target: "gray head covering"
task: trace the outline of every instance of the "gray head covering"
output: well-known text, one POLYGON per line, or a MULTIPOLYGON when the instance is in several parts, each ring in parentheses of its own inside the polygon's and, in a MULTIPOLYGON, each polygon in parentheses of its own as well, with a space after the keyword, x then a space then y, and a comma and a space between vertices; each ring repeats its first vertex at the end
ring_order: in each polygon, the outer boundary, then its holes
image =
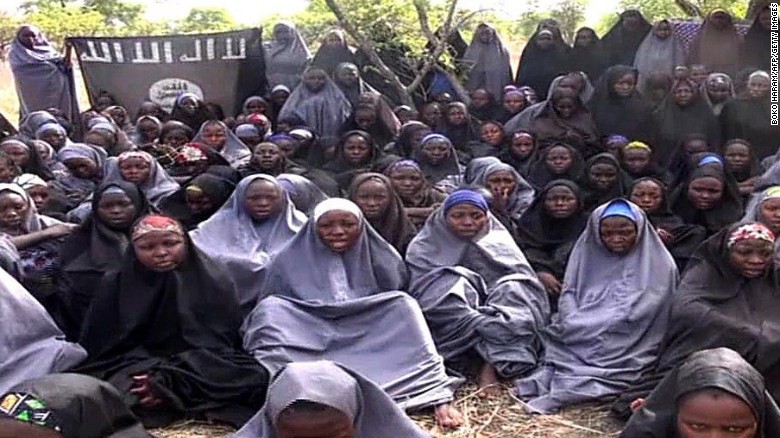
POLYGON ((659 438, 678 436, 677 416, 680 399, 687 394, 706 389, 715 389, 726 392, 737 397, 749 405, 758 423, 756 438, 767 438, 780 436, 780 409, 767 391, 763 376, 736 352, 727 348, 716 348, 696 352, 666 376, 645 401, 643 407, 634 413, 620 436, 626 438, 640 437, 659 438))
POLYGON ((518 394, 526 400, 531 408, 542 413, 552 413, 564 405, 618 395, 628 388, 642 372, 646 372, 654 363, 667 326, 670 302, 676 288, 678 274, 674 260, 641 209, 626 200, 614 200, 597 208, 591 215, 587 227, 575 245, 568 262, 559 303, 559 310, 544 334, 545 364, 529 377, 517 381, 518 394), (616 204, 627 206, 637 229, 637 239, 634 246, 627 254, 617 255, 607 249, 600 237, 600 225, 607 209, 616 204))
POLYGON ((292 90, 300 83, 301 75, 306 65, 312 56, 305 41, 294 24, 290 22, 284 21, 276 24, 274 27, 281 26, 287 27, 292 34, 292 40, 284 44, 276 40, 271 40, 264 43, 264 47, 266 76, 271 87, 275 87, 282 84, 292 90))
POLYGON ((3 328, 0 332, 0 392, 4 392, 27 379, 39 377, 52 373, 67 370, 77 365, 87 357, 87 353, 78 344, 67 342, 65 336, 42 305, 12 277, 4 270, 0 268, 0 318, 3 322, 3 328))
POLYGON ((352 111, 352 105, 332 79, 325 74, 325 86, 316 93, 309 90, 304 82, 300 83, 291 94, 280 111, 278 117, 283 118, 291 116, 297 116, 306 123, 308 127, 313 128, 323 137, 337 137, 341 127, 349 117, 352 111))
POLYGON ((281 295, 313 302, 338 302, 368 296, 385 291, 404 290, 407 282, 407 273, 402 259, 395 249, 380 236, 360 214, 358 218, 362 232, 354 247, 342 254, 335 253, 322 242, 317 232, 317 218, 330 211, 360 212, 359 208, 352 202, 341 198, 331 198, 320 203, 314 210, 314 219, 308 221, 301 230, 274 259, 268 268, 268 278, 262 290, 267 294, 281 295), (314 267, 318 269, 302 269, 302 267, 314 267))
POLYGON ((295 174, 285 174, 278 175, 277 180, 287 193, 289 197, 297 209, 310 216, 317 204, 329 198, 326 194, 310 180, 302 176, 295 174))
POLYGON ((504 86, 512 83, 512 72, 509 53, 501 40, 498 36, 494 27, 482 22, 474 33, 472 40, 463 57, 463 61, 471 66, 468 76, 467 88, 470 92, 479 89, 484 89, 491 93, 495 99, 501 99, 504 86), (480 28, 488 28, 492 33, 492 39, 486 44, 480 40, 480 28))
POLYGON ((726 103, 730 101, 730 99, 736 97, 736 92, 731 78, 729 75, 722 73, 711 73, 707 78, 701 88, 700 92, 702 97, 712 110, 715 116, 719 116, 726 103), (720 83, 725 85, 729 88, 730 92, 729 98, 722 102, 718 103, 713 103, 707 90, 707 86, 712 83, 720 83))
POLYGON ((265 407, 240 430, 232 438, 276 438, 275 424, 280 413, 297 401, 306 401, 328 406, 341 412, 353 420, 357 437, 388 438, 422 438, 430 436, 409 419, 393 402, 387 394, 374 384, 358 374, 332 362, 320 361, 292 363, 278 374, 269 388, 265 407))
POLYGON ((25 116, 20 123, 20 132, 28 138, 36 138, 36 133, 41 126, 48 124, 54 124, 59 125, 58 120, 53 115, 46 111, 41 110, 39 111, 33 111, 25 116))
POLYGON ((23 219, 22 227, 27 233, 31 233, 43 230, 57 224, 61 224, 62 222, 56 219, 46 216, 38 214, 37 210, 33 201, 24 189, 19 185, 14 183, 10 184, 4 183, 0 183, 0 192, 9 191, 18 195, 23 198, 28 207, 27 213, 23 219))
POLYGON ((139 188, 143 191, 149 201, 152 205, 156 205, 164 199, 179 190, 180 186, 154 158, 154 157, 146 152, 140 151, 129 151, 121 154, 117 157, 112 157, 107 160, 106 171, 104 182, 115 182, 124 179, 121 174, 119 163, 124 160, 130 158, 139 158, 150 164, 150 170, 149 177, 143 182, 139 184, 139 188))
MULTIPOLYGON (((97 186, 97 182, 92 179, 86 179, 80 178, 67 171, 58 177, 51 185, 69 197, 78 198, 79 202, 85 200, 94 190, 97 186)), ((57 154, 57 160, 62 163, 69 159, 78 158, 85 158, 95 162, 102 176, 105 171, 105 165, 106 157, 105 152, 102 153, 97 149, 82 143, 73 143, 63 147, 57 154)))
MULTIPOLYGON (((646 78, 653 72, 661 72, 672 74, 676 66, 685 64, 685 54, 683 45, 678 36, 673 31, 667 39, 661 40, 656 36, 654 31, 650 31, 639 46, 634 59, 634 67, 638 72, 638 84, 641 90, 646 78)), ((662 23, 666 23, 671 27, 671 23, 667 20, 661 20, 654 25, 655 29, 662 23)))
POLYGON ((760 212, 760 206, 765 200, 775 198, 780 198, 780 185, 775 185, 767 188, 762 191, 752 195, 745 210, 745 214, 741 220, 744 223, 757 222, 766 223, 760 212))
POLYGON ((294 237, 307 220, 304 214, 297 210, 278 181, 274 177, 262 174, 247 176, 239 184, 227 202, 209 219, 201 224, 190 234, 195 245, 216 261, 223 264, 236 283, 242 305, 254 303, 259 292, 255 286, 259 283, 258 274, 266 265, 269 259, 294 237), (255 221, 250 215, 245 206, 247 190, 254 181, 266 181, 272 183, 282 195, 283 208, 277 215, 260 222, 255 221))
POLYGON ((208 143, 203 139, 204 130, 207 125, 218 125, 224 130, 227 137, 226 143, 220 151, 216 151, 227 160, 231 167, 237 168, 247 163, 251 157, 252 153, 250 149, 242 142, 238 136, 221 121, 210 120, 203 123, 200 129, 192 141, 207 145, 208 143))
POLYGON ((508 203, 506 207, 507 213, 514 219, 519 219, 522 215, 530 206, 534 199, 535 191, 531 185, 520 175, 514 167, 505 163, 501 162, 491 164, 485 168, 483 172, 480 172, 479 178, 475 182, 483 187, 487 187, 488 178, 494 173, 501 171, 507 171, 512 173, 516 182, 515 188, 509 196, 508 203))

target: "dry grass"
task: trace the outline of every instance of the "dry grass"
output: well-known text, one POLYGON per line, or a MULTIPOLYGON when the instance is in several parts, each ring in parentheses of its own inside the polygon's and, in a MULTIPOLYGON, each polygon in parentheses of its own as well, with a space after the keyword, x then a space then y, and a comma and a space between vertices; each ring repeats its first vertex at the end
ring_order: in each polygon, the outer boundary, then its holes
MULTIPOLYGON (((413 415, 412 418, 435 438, 577 438, 618 436, 622 425, 610 415, 604 405, 586 405, 569 408, 557 415, 540 416, 527 414, 519 401, 512 396, 507 388, 500 397, 489 399, 480 399, 475 385, 469 384, 460 391, 455 406, 463 413, 465 420, 464 426, 456 430, 445 431, 439 428, 431 415, 413 415)), ((168 428, 152 431, 161 438, 213 438, 226 436, 232 431, 226 428, 202 423, 186 422, 168 428)))

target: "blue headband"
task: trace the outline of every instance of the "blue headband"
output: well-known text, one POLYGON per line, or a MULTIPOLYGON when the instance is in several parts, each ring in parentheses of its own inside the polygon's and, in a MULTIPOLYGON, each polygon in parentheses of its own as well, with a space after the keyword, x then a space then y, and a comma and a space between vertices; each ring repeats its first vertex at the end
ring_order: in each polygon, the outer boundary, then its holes
POLYGON ((453 145, 452 144, 451 140, 447 137, 443 135, 435 133, 434 133, 426 135, 421 141, 420 144, 421 146, 430 141, 435 140, 441 140, 446 142, 450 145, 453 145))
POLYGON ((446 198, 443 208, 445 214, 453 207, 460 204, 467 204, 475 206, 484 212, 488 212, 489 208, 488 204, 484 197, 479 193, 473 190, 465 189, 460 189, 455 191, 446 198))
POLYGON ((261 134, 257 127, 251 124, 241 124, 236 127, 235 132, 238 137, 246 137, 255 135, 260 136, 261 134))
POLYGON ((607 144, 615 142, 628 143, 629 141, 630 140, 626 137, 621 135, 615 134, 616 135, 611 135, 608 137, 606 142, 607 144))
POLYGON ((704 156, 698 161, 697 166, 700 167, 706 165, 712 164, 716 164, 724 166, 724 162, 722 158, 718 155, 713 153, 711 153, 704 156))
POLYGON ((295 141, 297 140, 293 137, 287 134, 282 133, 278 133, 272 135, 267 138, 267 141, 272 142, 279 140, 282 140, 295 141))
POLYGON ((624 217, 636 224, 637 223, 637 219, 631 207, 627 201, 620 199, 618 199, 613 201, 608 204, 601 214, 600 219, 602 220, 608 217, 612 217, 617 216, 624 217))

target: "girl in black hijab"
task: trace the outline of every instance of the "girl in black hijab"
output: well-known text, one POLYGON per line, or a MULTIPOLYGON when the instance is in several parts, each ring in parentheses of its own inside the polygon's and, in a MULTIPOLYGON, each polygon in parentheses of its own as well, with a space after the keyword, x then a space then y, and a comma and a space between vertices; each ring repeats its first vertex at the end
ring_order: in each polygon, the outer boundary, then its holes
POLYGON ((540 152, 538 160, 530 165, 528 179, 532 186, 538 190, 542 189, 550 182, 557 179, 564 179, 576 182, 580 180, 584 172, 585 163, 580 153, 572 147, 563 143, 556 143, 540 152))
POLYGON ((618 22, 602 37, 602 43, 607 55, 607 65, 633 65, 635 55, 639 47, 646 36, 652 29, 652 25, 644 18, 640 11, 633 9, 625 11, 621 14, 618 22))
POLYGON ((517 85, 529 86, 535 90, 541 101, 547 98, 546 94, 553 80, 563 72, 567 70, 569 47, 562 41, 557 39, 554 30, 544 28, 540 26, 525 46, 518 65, 516 80, 517 85))
POLYGON ((211 166, 203 173, 197 175, 182 183, 179 190, 162 201, 159 207, 161 211, 175 218, 188 230, 194 229, 197 225, 211 217, 229 199, 241 177, 238 171, 229 166, 211 166))
POLYGON ((772 125, 771 96, 771 82, 769 74, 763 71, 756 71, 749 76, 747 90, 738 97, 726 103, 720 115, 720 123, 723 129, 723 136, 727 139, 739 138, 749 141, 752 145, 754 154, 759 161, 776 153, 780 144, 780 127, 772 125))
POLYGON ((345 31, 339 29, 332 29, 323 36, 321 45, 312 62, 312 66, 322 69, 329 76, 333 75, 338 65, 344 63, 356 64, 355 56, 347 43, 345 31))
POLYGON ((597 207, 614 199, 621 198, 628 194, 630 183, 630 179, 621 168, 618 159, 611 154, 607 153, 601 153, 589 159, 586 164, 584 174, 582 179, 580 185, 585 193, 584 198, 584 207, 586 211, 591 211, 597 207))
POLYGON ((176 98, 171 115, 171 120, 175 120, 183 123, 189 127, 193 132, 197 132, 206 120, 215 120, 215 117, 200 98, 194 94, 190 93, 182 93, 176 98))
POLYGON ((471 142, 478 141, 480 137, 479 122, 471 117, 465 104, 461 102, 454 102, 447 105, 444 115, 442 126, 437 132, 448 137, 456 149, 458 149, 463 164, 473 158, 473 155, 467 146, 471 142))
POLYGON ((646 177, 635 180, 632 185, 629 194, 629 199, 644 211, 648 219, 655 228, 659 236, 675 260, 679 270, 683 271, 693 253, 706 238, 706 231, 702 226, 686 224, 681 217, 673 213, 669 207, 667 186, 660 180, 650 177, 646 177))
POLYGON ((54 174, 41 157, 38 149, 35 144, 20 137, 10 136, 0 141, 0 150, 11 158, 22 173, 33 174, 38 176, 46 181, 54 179, 54 174))
POLYGON ((631 140, 653 144, 654 129, 651 106, 643 100, 637 91, 638 72, 634 68, 623 65, 617 65, 609 68, 599 81, 596 87, 594 96, 588 104, 598 132, 605 136, 612 135, 622 135, 631 140))
POLYGON ((338 184, 341 190, 345 191, 349 188, 353 178, 358 174, 375 171, 381 171, 394 160, 383 153, 375 144, 370 134, 363 131, 356 130, 345 133, 335 152, 335 158, 323 166, 322 170, 328 172, 338 184))
POLYGON ((587 224, 588 215, 584 210, 583 195, 578 185, 569 180, 554 180, 547 184, 538 195, 534 202, 521 218, 517 228, 517 241, 540 280, 550 295, 552 307, 556 310, 557 298, 562 291, 562 284, 569 256, 577 240, 587 224))
POLYGON ((393 185, 389 178, 384 175, 375 173, 365 173, 355 177, 349 191, 349 199, 357 204, 366 219, 379 234, 404 257, 407 248, 416 233, 415 227, 407 216, 403 203, 393 189, 393 185))
POLYGON ((130 228, 138 218, 151 212, 151 207, 143 192, 134 184, 123 180, 102 184, 94 193, 90 216, 60 245, 59 256, 62 262, 62 269, 68 291, 69 316, 73 319, 74 326, 70 328, 70 335, 77 338, 81 330, 81 324, 94 297, 100 280, 106 272, 119 269, 130 241, 130 228))
POLYGON ((752 24, 745 37, 740 51, 741 55, 741 63, 743 67, 754 67, 768 72, 770 68, 770 56, 766 55, 770 53, 771 45, 771 36, 770 31, 772 14, 768 2, 758 13, 755 17, 752 24))
POLYGON ((709 235, 713 235, 725 227, 739 220, 743 213, 742 199, 739 193, 736 182, 731 175, 727 175, 722 166, 715 164, 706 164, 695 169, 691 174, 686 183, 677 188, 670 196, 670 204, 672 211, 680 216, 686 224, 703 226, 709 235))
POLYGON ((242 317, 232 283, 213 262, 196 249, 181 224, 169 217, 149 214, 132 226, 130 246, 118 271, 107 274, 101 282, 100 289, 86 318, 79 342, 89 353, 89 360, 79 371, 107 381, 119 390, 146 427, 160 427, 182 418, 206 418, 223 421, 236 426, 243 424, 262 406, 269 378, 267 370, 241 349, 240 328, 242 317))
POLYGON ((498 158, 503 162, 509 164, 515 168, 522 176, 527 177, 529 174, 531 165, 538 159, 539 153, 538 146, 534 134, 526 130, 519 130, 512 134, 509 138, 507 146, 498 154, 498 158))
POLYGON ((568 71, 581 71, 585 73, 591 81, 597 81, 601 76, 604 70, 607 66, 607 59, 602 42, 594 30, 588 27, 584 27, 577 30, 574 42, 573 47, 568 57, 568 71))

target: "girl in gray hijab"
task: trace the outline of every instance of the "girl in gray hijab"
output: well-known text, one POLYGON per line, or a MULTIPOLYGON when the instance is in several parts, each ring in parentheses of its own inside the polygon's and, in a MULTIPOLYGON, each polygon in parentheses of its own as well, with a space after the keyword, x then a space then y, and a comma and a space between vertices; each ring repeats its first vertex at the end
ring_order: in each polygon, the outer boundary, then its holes
POLYGON ((304 40, 295 25, 290 22, 278 22, 273 29, 273 39, 264 43, 265 69, 270 89, 281 84, 292 90, 299 84, 304 68, 311 58, 311 54, 304 40))
POLYGON ((251 159, 252 152, 224 122, 215 120, 208 120, 202 124, 199 131, 191 141, 201 143, 211 148, 221 156, 234 168, 238 168, 244 166, 251 159))
POLYGON ((503 90, 505 86, 512 83, 512 72, 509 53, 497 33, 494 27, 482 22, 475 31, 471 43, 465 53, 463 61, 471 66, 466 87, 468 91, 472 92, 478 89, 483 89, 489 92, 496 99, 500 99, 503 95, 503 90))
POLYGON ((258 280, 270 257, 276 254, 302 227, 306 221, 306 216, 297 210, 276 178, 268 175, 259 174, 246 177, 240 182, 230 198, 216 213, 190 233, 194 244, 205 253, 224 266, 236 283, 241 307, 250 310, 254 307, 259 292, 256 287, 258 280))
POLYGON ((4 392, 27 379, 42 377, 48 374, 65 371, 77 365, 87 357, 86 351, 78 344, 67 342, 64 334, 58 327, 42 305, 9 274, 0 268, 0 319, 3 323, 3 328, 0 332, 0 392, 4 392))
POLYGON ((541 350, 539 332, 549 319, 549 305, 546 292, 527 260, 507 230, 489 211, 487 203, 480 193, 469 189, 460 189, 449 195, 442 207, 430 217, 408 248, 406 261, 411 273, 410 293, 417 299, 425 315, 440 353, 448 360, 461 360, 474 356, 479 367, 479 382, 487 394, 494 394, 498 389, 490 386, 496 383, 498 377, 518 377, 536 366, 541 350))
POLYGON ((559 301, 559 311, 543 333, 545 355, 540 367, 530 376, 516 382, 517 393, 528 405, 533 412, 547 414, 555 412, 564 405, 591 401, 617 395, 629 388, 637 376, 653 367, 668 321, 669 305, 677 284, 678 276, 674 260, 641 209, 628 201, 617 199, 601 206, 591 214, 587 227, 575 245, 568 262, 559 301))
POLYGON ((636 53, 634 60, 634 67, 638 72, 638 79, 637 83, 640 90, 644 92, 644 84, 646 79, 651 73, 659 71, 671 74, 676 66, 685 64, 685 55, 683 45, 679 39, 674 33, 671 23, 668 20, 664 19, 657 22, 641 43, 636 53))
POLYGON ((331 198, 320 203, 315 209, 312 217, 301 230, 272 260, 260 288, 264 293, 256 307, 243 323, 244 348, 273 373, 292 362, 326 359, 335 361, 354 369, 381 387, 404 409, 411 409, 435 406, 437 420, 445 427, 461 425, 461 415, 450 406, 454 392, 461 380, 448 377, 417 302, 404 292, 409 277, 401 257, 366 221, 357 205, 345 199, 331 198))
POLYGON ((287 100, 278 115, 279 119, 295 116, 299 118, 323 137, 337 137, 342 124, 348 119, 352 111, 352 105, 339 88, 328 76, 324 70, 311 66, 304 75, 303 82, 296 87, 287 100))
POLYGON ((302 431, 308 436, 313 433, 319 436, 334 436, 356 438, 370 437, 375 438, 424 438, 430 436, 406 416, 383 390, 356 372, 330 361, 291 363, 278 374, 269 388, 265 406, 243 427, 231 438, 274 438, 291 435, 282 433, 289 430, 302 431))

